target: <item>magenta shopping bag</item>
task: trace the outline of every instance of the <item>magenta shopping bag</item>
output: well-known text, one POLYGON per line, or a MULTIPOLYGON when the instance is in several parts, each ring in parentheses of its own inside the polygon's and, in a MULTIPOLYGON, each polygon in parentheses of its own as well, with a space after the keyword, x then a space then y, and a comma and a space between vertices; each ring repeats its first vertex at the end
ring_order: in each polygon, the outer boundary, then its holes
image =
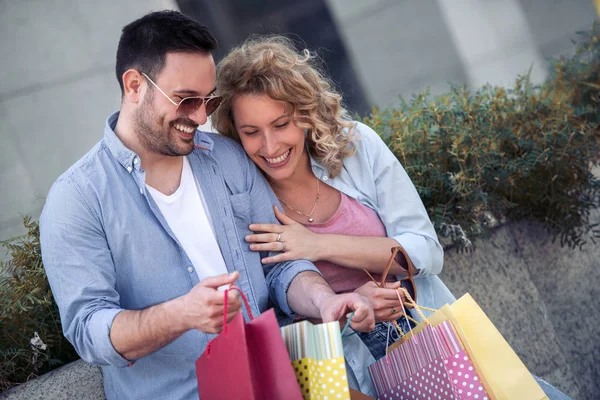
MULTIPOLYGON (((290 358, 285 345, 274 313, 272 308, 254 319, 245 297, 238 288, 231 288, 241 293, 251 322, 245 323, 242 313, 238 314, 229 324, 225 323, 222 333, 210 342, 205 351, 196 362, 196 370, 199 392, 201 400, 228 399, 260 400, 264 399, 283 400, 302 400, 302 396, 290 358)), ((225 306, 224 315, 227 315, 227 291, 225 291, 225 306)))

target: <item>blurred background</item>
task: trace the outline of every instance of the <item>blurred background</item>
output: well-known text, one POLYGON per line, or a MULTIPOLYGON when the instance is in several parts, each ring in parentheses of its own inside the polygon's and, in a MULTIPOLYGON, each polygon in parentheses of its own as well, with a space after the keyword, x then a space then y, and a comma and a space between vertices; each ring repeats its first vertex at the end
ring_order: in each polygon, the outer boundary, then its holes
MULTIPOLYGON (((290 36, 303 46, 318 52, 332 79, 344 96, 347 107, 354 113, 365 115, 375 105, 384 107, 429 88, 435 94, 446 92, 451 84, 465 84, 473 90, 485 84, 510 85, 519 74, 530 73, 534 82, 542 82, 548 75, 550 58, 571 54, 576 31, 589 29, 597 15, 592 0, 182 0, 105 0, 101 2, 88 0, 0 0, 0 150, 0 241, 23 233, 22 214, 38 218, 51 185, 57 177, 101 139, 106 117, 119 108, 120 92, 114 72, 114 60, 121 27, 151 10, 178 9, 208 26, 220 42, 216 61, 252 33, 278 33, 290 36)), ((566 323, 561 318, 569 316, 570 298, 563 298, 561 313, 548 316, 545 312, 553 294, 546 291, 544 284, 533 283, 526 293, 539 293, 543 313, 538 327, 532 327, 533 337, 523 333, 517 321, 511 321, 514 311, 499 309, 492 319, 500 322, 500 330, 514 336, 507 338, 531 369, 576 398, 598 398, 600 374, 596 363, 600 354, 600 345, 588 342, 598 337, 596 317, 582 320, 571 316, 566 323), (578 341, 572 340, 572 331, 582 328, 578 341)), ((469 282, 473 271, 447 268, 445 279, 453 290, 477 291, 477 281, 469 282)), ((558 249, 545 255, 549 265, 562 258, 570 264, 573 255, 558 249)), ((484 269, 490 262, 482 245, 470 262, 484 269)), ((446 264, 466 265, 465 260, 448 253, 446 264)), ((581 310, 597 307, 590 291, 585 298, 590 303, 581 310)), ((580 261, 591 269, 596 264, 588 258, 580 261)), ((491 297, 485 308, 489 313, 494 301, 491 297)), ((488 246, 503 246, 493 241, 488 246)))
POLYGON ((114 59, 120 31, 123 25, 152 10, 178 9, 207 25, 220 41, 217 61, 231 48, 252 33, 279 33, 289 35, 321 55, 333 81, 343 93, 349 110, 364 115, 374 105, 384 106, 430 87, 433 94, 448 91, 449 83, 467 84, 474 89, 483 84, 509 84, 530 69, 533 81, 541 81, 547 74, 548 58, 571 52, 576 31, 590 27, 596 15, 592 0, 301 0, 129 0, 125 1, 57 0, 0 0, 0 38, 2 53, 0 60, 0 184, 3 194, 0 198, 0 240, 22 233, 20 213, 38 217, 52 182, 101 138, 106 117, 119 106, 120 93, 114 74, 114 59))

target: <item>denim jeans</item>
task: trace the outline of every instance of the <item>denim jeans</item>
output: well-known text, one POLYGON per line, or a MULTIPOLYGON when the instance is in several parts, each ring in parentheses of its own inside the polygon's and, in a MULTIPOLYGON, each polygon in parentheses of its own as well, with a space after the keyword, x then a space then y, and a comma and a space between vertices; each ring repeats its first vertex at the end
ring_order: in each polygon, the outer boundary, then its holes
POLYGON ((559 390, 557 389, 547 382, 540 378, 535 375, 533 375, 534 378, 543 390, 549 400, 572 400, 571 398, 559 390))
MULTIPOLYGON (((375 329, 373 331, 366 333, 360 332, 359 335, 361 339, 376 360, 378 360, 386 355, 387 346, 392 344, 400 338, 400 335, 394 325, 390 322, 380 322, 375 325, 375 329)), ((405 333, 409 332, 409 321, 403 316, 396 321, 405 333)), ((410 323, 412 328, 414 324, 410 323)))

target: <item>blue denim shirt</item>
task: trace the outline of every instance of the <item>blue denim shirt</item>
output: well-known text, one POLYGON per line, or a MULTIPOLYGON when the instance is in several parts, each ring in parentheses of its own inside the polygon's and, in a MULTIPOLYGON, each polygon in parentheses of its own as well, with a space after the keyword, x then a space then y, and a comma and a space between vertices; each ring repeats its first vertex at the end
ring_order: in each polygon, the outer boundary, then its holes
POLYGON ((454 302, 455 298, 438 276, 443 266, 443 249, 438 240, 436 233, 423 204, 411 180, 400 163, 376 132, 362 123, 357 123, 352 132, 356 140, 356 153, 344 159, 341 174, 330 178, 327 169, 312 157, 311 164, 314 174, 324 182, 374 210, 378 214, 386 229, 388 237, 395 239, 404 248, 419 272, 415 279, 418 296, 418 304, 437 309, 448 303, 454 302))
MULTIPOLYGON (((140 167, 139 157, 124 146, 113 131, 118 117, 117 112, 108 118, 103 139, 59 178, 51 188, 40 221, 40 230, 43 261, 53 293, 60 310, 64 334, 85 361, 103 366, 105 392, 108 399, 198 399, 195 362, 213 336, 196 330, 189 331, 171 343, 132 364, 115 351, 108 336, 114 318, 121 310, 140 310, 186 294, 199 280, 191 262, 154 202, 145 187, 145 173, 140 167)), ((240 271, 237 284, 247 296, 253 312, 257 314, 269 308, 271 298, 288 317, 295 317, 287 302, 287 289, 296 275, 304 271, 317 271, 313 264, 304 260, 261 266, 260 258, 267 255, 250 251, 244 239, 251 221, 277 223, 271 207, 278 202, 267 182, 238 144, 217 134, 197 132, 195 142, 205 149, 195 149, 188 157, 194 173, 206 199, 216 237, 229 272, 240 271)))

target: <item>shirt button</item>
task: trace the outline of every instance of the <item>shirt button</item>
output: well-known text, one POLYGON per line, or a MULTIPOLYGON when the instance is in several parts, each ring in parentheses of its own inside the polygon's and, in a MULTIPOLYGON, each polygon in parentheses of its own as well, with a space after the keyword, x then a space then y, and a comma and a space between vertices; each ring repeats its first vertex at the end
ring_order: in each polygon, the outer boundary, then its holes
POLYGON ((144 192, 144 189, 142 188, 140 188, 140 192, 143 196, 144 192))
POLYGON ((327 177, 329 176, 323 176, 322 180, 326 182, 329 178, 327 177))
POLYGON ((187 269, 189 273, 195 272, 194 271, 193 267, 189 266, 188 267, 187 269))
POLYGON ((137 164, 139 163, 139 159, 140 158, 136 157, 134 159, 134 164, 138 165, 137 164))
POLYGON ((133 167, 129 166, 128 165, 127 170, 130 174, 132 172, 132 168, 133 167))

